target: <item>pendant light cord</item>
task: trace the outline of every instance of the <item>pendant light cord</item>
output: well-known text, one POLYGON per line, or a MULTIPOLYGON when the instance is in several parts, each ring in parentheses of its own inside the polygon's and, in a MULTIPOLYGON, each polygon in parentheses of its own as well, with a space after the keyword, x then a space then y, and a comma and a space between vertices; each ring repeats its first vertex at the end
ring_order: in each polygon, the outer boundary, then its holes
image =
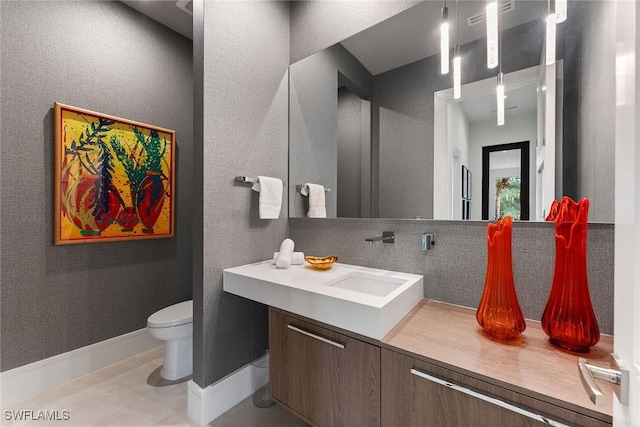
MULTIPOLYGON (((502 72, 502 60, 503 62, 502 53, 502 49, 501 32, 500 19, 499 6, 498 8, 497 20, 498 34, 498 58, 499 74, 503 73, 502 72)), ((499 2, 496 3, 499 5, 499 2)))
POLYGON ((454 56, 459 55, 459 48, 460 50, 459 41, 459 33, 458 29, 459 25, 459 0, 456 0, 456 47, 454 50, 454 56))

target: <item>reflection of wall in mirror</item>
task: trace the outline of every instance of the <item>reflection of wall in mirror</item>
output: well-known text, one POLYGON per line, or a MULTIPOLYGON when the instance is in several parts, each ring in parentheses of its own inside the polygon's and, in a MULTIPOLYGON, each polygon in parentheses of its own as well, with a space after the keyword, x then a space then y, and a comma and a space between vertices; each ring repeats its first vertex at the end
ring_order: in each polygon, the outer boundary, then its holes
POLYGON ((337 125, 337 196, 337 216, 353 218, 370 217, 370 102, 361 98, 346 87, 342 86, 338 90, 337 125))
POLYGON ((337 214, 337 190, 337 137, 338 71, 364 93, 371 93, 371 74, 345 49, 340 45, 335 45, 291 65, 290 70, 290 118, 289 133, 292 146, 289 155, 289 217, 306 217, 303 197, 295 191, 295 185, 307 182, 320 184, 332 189, 325 197, 327 216, 335 218, 337 214))
POLYGON ((452 151, 449 162, 444 166, 451 171, 446 175, 451 176, 451 183, 440 190, 446 193, 446 200, 452 201, 447 206, 448 212, 445 217, 455 220, 459 220, 463 219, 463 212, 460 206, 460 199, 464 197, 466 181, 466 170, 462 173, 462 165, 469 169, 469 124, 460 103, 451 103, 447 105, 447 134, 451 143, 452 151))

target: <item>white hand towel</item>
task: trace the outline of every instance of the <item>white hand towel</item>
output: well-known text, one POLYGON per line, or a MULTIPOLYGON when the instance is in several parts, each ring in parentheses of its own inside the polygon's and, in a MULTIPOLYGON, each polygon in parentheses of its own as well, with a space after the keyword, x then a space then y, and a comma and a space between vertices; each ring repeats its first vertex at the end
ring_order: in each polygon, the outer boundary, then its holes
POLYGON ((304 185, 308 187, 309 199, 309 208, 307 216, 311 218, 326 218, 325 195, 324 186, 317 184, 308 183, 304 185))
POLYGON ((293 240, 286 238, 282 243, 280 248, 279 255, 276 261, 276 268, 283 268, 285 269, 290 267, 292 260, 292 256, 295 244, 294 244, 293 240))
MULTIPOLYGON (((304 253, 302 252, 293 252, 292 255, 291 261, 291 265, 303 265, 305 261, 304 257, 305 257, 304 253)), ((273 259, 272 264, 276 264, 277 260, 279 256, 279 252, 275 252, 274 255, 273 259)))
POLYGON ((252 189, 260 193, 259 200, 259 215, 260 219, 278 219, 282 205, 283 189, 283 184, 281 179, 263 176, 257 176, 258 182, 252 185, 252 189))

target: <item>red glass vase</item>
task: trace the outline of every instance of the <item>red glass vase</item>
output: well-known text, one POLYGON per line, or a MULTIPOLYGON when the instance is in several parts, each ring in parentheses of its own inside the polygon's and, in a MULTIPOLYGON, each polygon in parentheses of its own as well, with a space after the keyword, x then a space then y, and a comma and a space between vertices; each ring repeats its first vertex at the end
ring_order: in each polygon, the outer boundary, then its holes
POLYGON ((488 224, 488 252, 487 271, 483 293, 476 314, 477 321, 487 334, 500 340, 511 340, 517 338, 527 327, 516 294, 513 276, 511 243, 512 239, 513 218, 506 216, 494 224, 488 224))
POLYGON ((590 347, 596 344, 600 337, 598 324, 592 306, 587 278, 586 247, 589 200, 585 198, 577 203, 565 196, 559 204, 556 200, 546 221, 555 221, 555 232, 556 248, 555 267, 551 292, 541 320, 542 327, 553 345, 574 352, 588 352, 590 347))

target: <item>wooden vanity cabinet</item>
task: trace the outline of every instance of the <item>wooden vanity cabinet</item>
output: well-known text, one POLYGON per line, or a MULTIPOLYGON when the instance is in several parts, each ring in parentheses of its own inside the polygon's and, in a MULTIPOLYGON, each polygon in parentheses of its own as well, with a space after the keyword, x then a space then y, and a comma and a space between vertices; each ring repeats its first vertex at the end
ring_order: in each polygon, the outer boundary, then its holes
MULTIPOLYGON (((603 413, 558 397, 558 387, 566 387, 568 375, 554 374, 541 370, 549 389, 532 392, 527 383, 502 382, 493 376, 487 376, 423 355, 440 344, 440 354, 448 354, 449 359, 459 362, 481 353, 449 354, 449 343, 433 339, 428 346, 420 345, 417 352, 406 349, 428 322, 411 325, 405 321, 387 339, 394 343, 375 341, 277 309, 269 307, 270 348, 270 383, 272 398, 312 425, 324 427, 524 427, 545 425, 587 427, 611 427, 611 419, 603 413)), ((546 341, 542 334, 532 330, 529 336, 528 358, 520 352, 520 360, 530 360, 535 351, 549 358, 544 346, 546 341)), ((521 378, 539 378, 535 374, 538 365, 528 363, 515 368, 521 378), (530 369, 525 376, 524 367, 530 369)), ((558 353, 553 359, 565 369, 573 363, 573 357, 558 353)), ((501 366, 499 359, 490 357, 485 362, 494 367, 501 366)), ((490 355, 494 344, 487 340, 484 354, 490 355)), ((427 312, 438 315, 438 305, 432 305, 427 312)), ((455 348, 459 348, 466 341, 458 341, 455 348)))
POLYGON ((312 424, 329 427, 350 426, 374 427, 380 425, 380 348, 289 316, 274 308, 270 308, 269 315, 270 343, 270 385, 272 398, 280 402, 312 424))
POLYGON ((549 425, 564 426, 599 427, 610 426, 606 423, 560 407, 440 367, 382 348, 381 353, 381 426, 477 427, 494 426, 523 427, 549 425))

